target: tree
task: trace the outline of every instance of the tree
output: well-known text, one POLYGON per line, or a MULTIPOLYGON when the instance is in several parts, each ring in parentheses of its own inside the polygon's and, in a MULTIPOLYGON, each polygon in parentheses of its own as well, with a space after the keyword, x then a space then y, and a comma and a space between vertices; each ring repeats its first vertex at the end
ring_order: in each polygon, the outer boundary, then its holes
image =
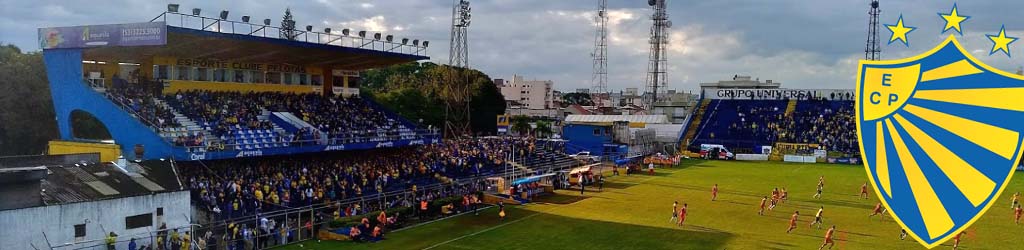
POLYGON ((0 114, 0 155, 15 155, 38 154, 44 151, 48 141, 58 137, 57 129, 54 120, 55 116, 41 52, 24 53, 17 47, 13 45, 0 45, 0 90, 0 114))
POLYGON ((281 22, 280 33, 280 38, 288 40, 296 40, 298 34, 296 29, 295 22, 289 8, 287 8, 281 22))
POLYGON ((553 134, 553 129, 552 131, 551 123, 548 121, 541 120, 536 122, 535 134, 539 137, 545 137, 549 135, 553 134))
POLYGON ((530 123, 530 118, 526 116, 519 115, 511 117, 511 129, 520 135, 524 135, 528 134, 531 129, 530 123))
MULTIPOLYGON (((430 125, 436 128, 444 127, 445 111, 445 103, 453 98, 446 87, 450 67, 427 62, 422 63, 412 62, 364 71, 361 75, 360 84, 362 95, 377 102, 403 116, 414 121, 423 120, 424 125, 430 125)), ((471 115, 469 122, 472 130, 480 134, 492 134, 496 132, 496 116, 505 112, 504 98, 489 76, 477 70, 455 69, 469 77, 471 98, 469 107, 471 115)))

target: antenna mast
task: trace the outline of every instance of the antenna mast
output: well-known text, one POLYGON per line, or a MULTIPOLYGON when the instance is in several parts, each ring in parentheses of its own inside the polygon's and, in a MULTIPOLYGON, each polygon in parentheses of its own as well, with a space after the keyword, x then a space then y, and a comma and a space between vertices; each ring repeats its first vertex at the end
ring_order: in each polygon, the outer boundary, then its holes
POLYGON ((469 106, 471 97, 469 76, 468 47, 467 34, 471 16, 471 10, 468 0, 453 0, 452 19, 450 46, 448 78, 445 84, 447 92, 445 119, 445 138, 451 138, 471 133, 470 120, 470 110, 469 106))
POLYGON ((865 60, 872 60, 870 61, 880 60, 880 48, 878 36, 878 28, 879 22, 878 20, 880 12, 878 0, 872 0, 870 4, 871 8, 868 13, 870 18, 869 22, 868 31, 868 36, 867 43, 865 51, 865 60))
POLYGON ((644 100, 645 109, 650 113, 653 109, 655 103, 659 101, 659 94, 665 90, 667 79, 667 62, 668 30, 671 26, 666 9, 666 0, 648 0, 648 4, 653 8, 654 12, 652 19, 653 22, 649 41, 650 45, 650 50, 649 61, 644 100))
POLYGON ((595 36, 595 48, 591 55, 593 58, 593 68, 591 93, 590 93, 592 101, 599 107, 610 106, 607 85, 608 77, 607 75, 608 71, 607 67, 608 63, 607 52, 607 25, 608 21, 607 10, 607 0, 598 0, 598 11, 595 20, 597 24, 597 28, 595 36))

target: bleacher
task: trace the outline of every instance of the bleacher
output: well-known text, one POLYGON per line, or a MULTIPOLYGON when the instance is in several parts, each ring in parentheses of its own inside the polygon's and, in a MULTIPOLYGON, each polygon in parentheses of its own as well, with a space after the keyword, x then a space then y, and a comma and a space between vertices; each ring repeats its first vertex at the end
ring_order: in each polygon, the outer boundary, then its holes
POLYGON ((721 144, 740 153, 744 149, 750 149, 762 145, 771 145, 777 138, 777 132, 788 102, 780 100, 712 100, 701 121, 694 140, 690 145, 711 144, 721 144))
POLYGON ((858 149, 856 138, 853 105, 853 101, 809 100, 735 100, 717 99, 708 101, 707 106, 703 105, 698 120, 693 122, 687 133, 692 135, 694 139, 689 145, 691 151, 703 144, 721 144, 737 153, 754 153, 761 146, 770 146, 778 142, 793 143, 818 144, 827 151, 849 154, 856 153, 858 149))
POLYGON ((392 138, 415 139, 418 135, 415 125, 391 112, 383 111, 380 106, 359 98, 342 98, 338 96, 325 97, 317 94, 305 94, 257 92, 245 93, 231 92, 189 91, 157 96, 150 90, 143 91, 138 84, 124 83, 108 90, 107 97, 117 103, 174 145, 188 147, 195 151, 246 150, 286 147, 295 145, 330 144, 385 141, 392 138), (271 115, 300 120, 271 119, 271 115))

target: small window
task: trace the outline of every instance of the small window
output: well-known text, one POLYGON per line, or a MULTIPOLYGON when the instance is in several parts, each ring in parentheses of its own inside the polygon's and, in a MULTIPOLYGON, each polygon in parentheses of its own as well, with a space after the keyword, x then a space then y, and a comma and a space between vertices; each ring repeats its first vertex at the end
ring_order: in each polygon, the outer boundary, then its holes
POLYGON ((176 80, 191 80, 190 75, 191 69, 188 67, 182 66, 176 67, 176 71, 177 75, 176 80))
POLYGON ((308 85, 308 79, 306 74, 298 74, 299 82, 300 85, 308 85))
POLYGON ((154 75, 156 79, 163 79, 165 80, 169 78, 169 73, 170 67, 166 65, 154 65, 154 75))
POLYGON ((152 226, 152 213, 143 214, 132 216, 126 217, 126 223, 125 221, 126 230, 131 229, 146 227, 152 226))
POLYGON ((280 84, 281 82, 281 73, 277 72, 267 72, 266 75, 266 81, 267 83, 276 84, 280 84))
POLYGON ((322 76, 320 75, 312 75, 311 78, 312 85, 318 86, 322 85, 322 76))
POLYGON ((233 81, 239 83, 245 83, 245 79, 244 75, 245 71, 239 70, 233 70, 234 76, 233 81))
POLYGON ((213 70, 213 74, 214 76, 213 81, 220 82, 227 82, 227 70, 222 68, 218 68, 213 70))
POLYGON ((601 135, 601 132, 599 128, 595 128, 593 134, 597 136, 601 135))
POLYGON ((86 225, 84 224, 76 224, 78 225, 74 225, 74 237, 77 238, 84 238, 86 235, 86 225))
POLYGON ((249 71, 250 77, 250 83, 264 83, 266 82, 266 78, 263 72, 257 71, 249 71))
POLYGON ((289 85, 293 84, 294 82, 293 74, 291 73, 284 73, 283 75, 284 79, 284 81, 283 79, 284 84, 289 85))
POLYGON ((195 68, 194 79, 196 81, 209 81, 209 74, 208 76, 209 69, 205 68, 195 68))
POLYGON ((157 216, 159 217, 164 215, 164 209, 162 207, 158 207, 156 211, 157 216))

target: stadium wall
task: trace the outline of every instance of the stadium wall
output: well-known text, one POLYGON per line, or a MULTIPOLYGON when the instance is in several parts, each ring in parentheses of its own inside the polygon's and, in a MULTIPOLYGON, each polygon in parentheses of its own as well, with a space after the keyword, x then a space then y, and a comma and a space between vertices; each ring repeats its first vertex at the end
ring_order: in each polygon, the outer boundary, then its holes
POLYGON ((143 159, 154 159, 164 157, 172 153, 171 145, 160 137, 150 128, 116 105, 105 97, 91 89, 83 83, 82 49, 48 49, 43 52, 54 107, 61 140, 76 140, 72 134, 71 119, 71 113, 76 110, 81 110, 94 116, 107 128, 116 143, 122 145, 121 151, 125 158, 130 160, 135 159, 135 145, 143 145, 144 150, 143 159))
POLYGON ((50 141, 48 144, 48 155, 62 155, 88 153, 95 153, 99 154, 99 160, 102 162, 108 162, 115 161, 121 154, 121 148, 118 144, 96 143, 75 142, 67 141, 50 141))
POLYGON ((192 220, 188 190, 179 191, 140 196, 47 206, 0 211, 0 228, 4 229, 0 235, 3 249, 51 249, 49 243, 55 246, 70 245, 52 249, 104 249, 102 240, 108 232, 114 232, 119 235, 116 249, 127 249, 128 241, 134 234, 138 245, 151 245, 149 233, 157 230, 161 223, 166 223, 168 228, 176 228, 188 226, 192 220), (140 215, 150 213, 153 221, 151 226, 126 229, 126 217, 140 215), (85 224, 85 236, 76 241, 75 225, 85 224), (163 216, 156 216, 157 208, 162 208, 163 216))

